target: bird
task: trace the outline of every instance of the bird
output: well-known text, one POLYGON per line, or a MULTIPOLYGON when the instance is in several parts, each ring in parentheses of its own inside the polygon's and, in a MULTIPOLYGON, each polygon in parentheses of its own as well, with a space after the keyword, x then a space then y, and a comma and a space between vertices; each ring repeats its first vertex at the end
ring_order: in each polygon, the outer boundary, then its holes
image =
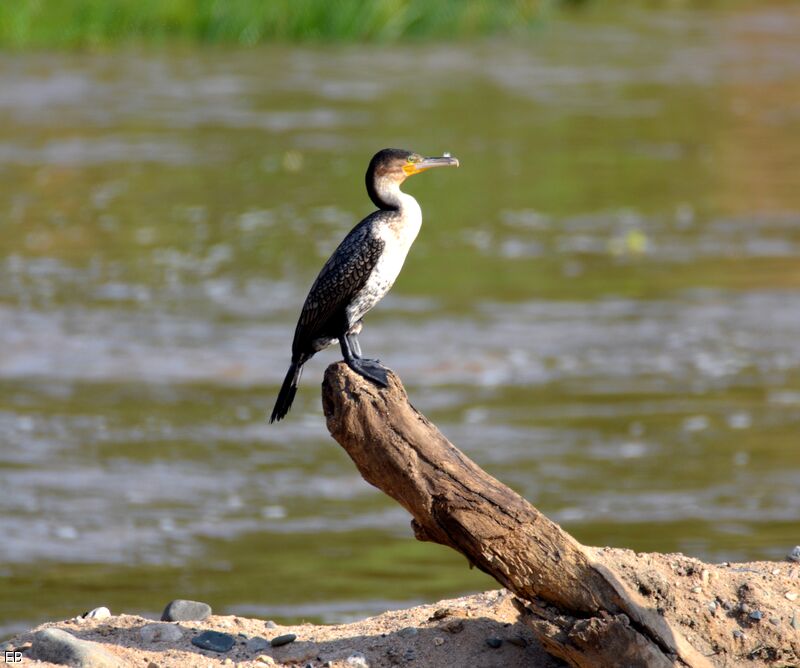
POLYGON ((365 175, 367 194, 378 209, 367 216, 349 232, 324 265, 310 289, 300 313, 293 339, 291 361, 270 418, 270 423, 284 419, 295 397, 303 366, 312 356, 338 340, 345 362, 353 371, 383 387, 388 386, 387 370, 378 360, 364 358, 357 338, 362 329, 362 318, 388 293, 399 274, 411 246, 420 231, 422 220, 421 209, 415 198, 401 191, 400 186, 408 177, 434 168, 459 166, 459 161, 448 154, 438 157, 425 157, 409 150, 387 148, 379 151, 372 157, 365 175))

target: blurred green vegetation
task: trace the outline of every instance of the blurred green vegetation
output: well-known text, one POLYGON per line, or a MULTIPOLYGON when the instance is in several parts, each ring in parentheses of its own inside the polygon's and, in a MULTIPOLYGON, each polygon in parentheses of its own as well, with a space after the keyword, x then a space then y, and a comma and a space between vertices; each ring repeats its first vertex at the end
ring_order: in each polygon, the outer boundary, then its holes
POLYGON ((16 0, 0 3, 0 47, 71 47, 100 46, 128 42, 177 40, 248 45, 272 41, 335 41, 362 40, 382 42, 400 39, 442 36, 460 37, 523 31, 536 24, 551 7, 560 4, 560 0, 517 0, 505 2, 484 0, 354 0, 139 0, 16 0))

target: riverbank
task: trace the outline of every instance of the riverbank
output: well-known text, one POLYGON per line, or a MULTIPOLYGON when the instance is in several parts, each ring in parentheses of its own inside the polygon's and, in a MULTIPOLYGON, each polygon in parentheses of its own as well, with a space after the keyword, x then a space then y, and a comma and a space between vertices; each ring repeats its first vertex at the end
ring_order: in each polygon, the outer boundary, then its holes
MULTIPOLYGON (((503 589, 386 613, 346 625, 282 625, 273 621, 231 616, 210 616, 203 620, 169 623, 132 615, 80 618, 45 624, 15 637, 3 649, 22 652, 22 665, 33 665, 36 659, 54 659, 54 647, 79 641, 75 651, 91 657, 82 666, 141 666, 163 668, 298 666, 317 668, 378 668, 409 664, 419 668, 450 666, 554 668, 559 664, 543 651, 524 621, 520 619, 513 595, 503 589), (218 652, 201 648, 204 639, 223 643, 218 652)), ((682 555, 638 554, 631 551, 606 548, 597 551, 597 557, 635 589, 717 667, 757 668, 770 665, 795 665, 800 657, 800 563, 792 561, 710 565, 682 555)), ((42 660, 34 665, 43 667, 60 665, 42 660)))

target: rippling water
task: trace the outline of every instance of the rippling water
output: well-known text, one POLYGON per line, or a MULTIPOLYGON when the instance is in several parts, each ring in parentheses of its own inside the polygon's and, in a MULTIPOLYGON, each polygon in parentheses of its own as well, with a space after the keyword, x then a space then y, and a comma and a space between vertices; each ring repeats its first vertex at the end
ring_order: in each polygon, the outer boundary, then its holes
POLYGON ((103 604, 116 611, 155 612, 173 596, 206 599, 220 611, 331 621, 491 585, 442 548, 413 542, 405 512, 363 482, 324 428, 318 384, 334 350, 310 362, 289 420, 269 427, 265 420, 285 371, 297 310, 320 265, 344 233, 371 208, 361 185, 366 162, 376 149, 394 144, 433 154, 451 150, 463 167, 408 182, 426 214, 423 230, 391 295, 368 318, 361 345, 401 374, 413 402, 483 467, 510 484, 584 542, 662 551, 679 550, 710 560, 780 557, 800 539, 800 189, 796 178, 800 157, 800 13, 792 5, 736 11, 627 11, 608 18, 584 11, 550 25, 527 43, 490 42, 463 46, 292 48, 0 56, 0 497, 1 629, 8 631, 103 604))

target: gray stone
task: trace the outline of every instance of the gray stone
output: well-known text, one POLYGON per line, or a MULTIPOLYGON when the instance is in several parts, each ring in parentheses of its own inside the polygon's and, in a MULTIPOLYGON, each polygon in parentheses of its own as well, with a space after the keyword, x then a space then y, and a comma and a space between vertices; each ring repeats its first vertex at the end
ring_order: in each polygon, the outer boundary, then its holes
POLYGON ((146 643, 163 642, 176 642, 183 637, 183 632, 178 626, 168 623, 152 623, 141 627, 139 632, 142 641, 146 643))
POLYGON ((227 652, 235 645, 235 638, 229 634, 209 630, 205 631, 191 639, 191 643, 199 648, 216 652, 227 652))
POLYGON ((272 647, 277 647, 285 645, 290 643, 296 640, 297 636, 294 634, 290 633, 288 634, 284 634, 276 637, 271 640, 270 643, 272 647))
POLYGON ((800 545, 797 545, 790 551, 787 557, 790 561, 800 562, 800 545))
POLYGON ((761 611, 755 610, 749 614, 749 618, 755 621, 759 621, 763 618, 763 614, 761 611))
POLYGON ((413 637, 418 635, 418 629, 414 627, 405 627, 398 632, 399 637, 408 638, 413 637))
POLYGON ((486 639, 486 644, 490 647, 494 649, 499 648, 502 644, 502 639, 497 637, 490 637, 486 639))
POLYGON ((127 664, 121 661, 119 657, 115 656, 96 643, 79 639, 64 630, 53 628, 49 628, 38 632, 34 636, 30 653, 31 658, 58 664, 64 664, 77 668, 119 668, 127 664))
POLYGON ((249 652, 259 652, 271 646, 270 642, 266 639, 262 637, 253 637, 247 641, 246 646, 246 650, 249 652))
POLYGON ((188 600, 176 599, 167 604, 161 616, 161 621, 202 621, 209 617, 212 613, 211 607, 206 603, 188 600))
POLYGON ((269 620, 265 622, 265 627, 269 629, 272 629, 277 628, 278 625, 273 621, 269 620))

